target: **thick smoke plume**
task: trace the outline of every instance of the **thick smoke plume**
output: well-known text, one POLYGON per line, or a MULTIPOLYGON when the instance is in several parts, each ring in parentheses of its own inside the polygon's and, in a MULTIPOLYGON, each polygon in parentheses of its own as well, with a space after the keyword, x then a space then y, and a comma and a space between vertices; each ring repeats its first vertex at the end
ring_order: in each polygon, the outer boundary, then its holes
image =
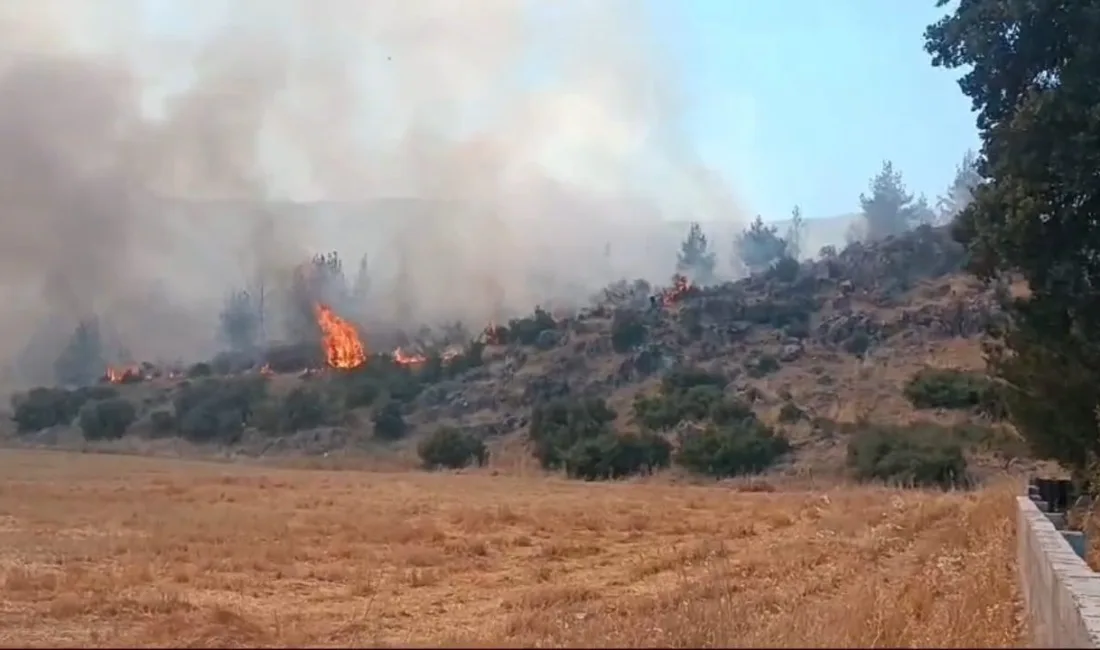
POLYGON ((4 212, 0 223, 0 354, 8 384, 47 381, 58 351, 79 319, 96 316, 112 344, 141 359, 199 357, 217 348, 217 311, 228 289, 261 279, 272 284, 315 251, 339 250, 352 265, 367 252, 373 289, 354 316, 372 322, 464 320, 475 323, 528 310, 538 301, 575 300, 620 276, 666 280, 673 266, 677 235, 661 218, 739 218, 736 202, 678 139, 676 76, 652 42, 638 4, 627 0, 524 2, 517 0, 248 0, 191 2, 45 0, 0 4, 0 193, 4 212))

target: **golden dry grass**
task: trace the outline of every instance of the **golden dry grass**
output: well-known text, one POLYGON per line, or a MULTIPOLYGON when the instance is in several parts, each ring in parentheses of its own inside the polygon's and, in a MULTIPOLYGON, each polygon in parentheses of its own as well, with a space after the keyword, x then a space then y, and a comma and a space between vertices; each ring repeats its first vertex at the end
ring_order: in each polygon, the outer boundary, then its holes
POLYGON ((7 645, 348 645, 352 644, 678 646, 1011 646, 1022 640, 1013 571, 1012 486, 971 493, 937 494, 866 487, 809 492, 740 493, 729 488, 662 485, 657 482, 586 484, 547 478, 444 474, 329 472, 231 466, 119 456, 0 451, 0 643, 7 645))

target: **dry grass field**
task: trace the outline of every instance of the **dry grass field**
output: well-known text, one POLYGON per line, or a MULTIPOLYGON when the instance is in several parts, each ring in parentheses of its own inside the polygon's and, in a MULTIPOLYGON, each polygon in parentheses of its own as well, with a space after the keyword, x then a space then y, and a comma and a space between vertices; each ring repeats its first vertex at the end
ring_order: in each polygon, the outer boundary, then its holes
POLYGON ((701 487, 648 482, 591 484, 536 477, 291 470, 102 455, 0 450, 0 645, 186 646, 329 645, 862 646, 1019 646, 1021 629, 1013 575, 1012 485, 974 493, 939 494, 871 488, 837 488, 819 492, 739 492, 727 486, 701 487))

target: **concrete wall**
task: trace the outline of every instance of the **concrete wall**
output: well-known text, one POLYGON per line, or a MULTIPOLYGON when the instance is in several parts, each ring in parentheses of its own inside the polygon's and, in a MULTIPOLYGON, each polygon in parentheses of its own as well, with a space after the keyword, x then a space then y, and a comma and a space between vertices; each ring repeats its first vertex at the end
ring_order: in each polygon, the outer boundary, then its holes
POLYGON ((1042 510, 1045 504, 1028 497, 1017 497, 1017 563, 1022 594, 1025 600, 1032 643, 1034 647, 1100 648, 1100 574, 1092 571, 1078 555, 1052 520, 1062 522, 1063 514, 1049 515, 1042 510))

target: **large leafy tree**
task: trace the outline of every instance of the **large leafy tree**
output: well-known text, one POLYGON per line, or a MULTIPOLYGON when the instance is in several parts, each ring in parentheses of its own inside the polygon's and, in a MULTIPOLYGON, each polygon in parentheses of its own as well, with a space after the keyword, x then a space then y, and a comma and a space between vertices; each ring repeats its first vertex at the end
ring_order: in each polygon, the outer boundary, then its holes
POLYGON ((1100 138, 1100 0, 961 0, 956 9, 926 30, 926 47, 936 66, 967 70, 958 83, 976 111, 983 146, 975 168, 984 181, 973 189, 973 201, 956 217, 955 233, 970 249, 972 270, 988 279, 1006 276, 1025 279, 1029 291, 1008 303, 1010 322, 1000 333, 988 359, 994 372, 1005 380, 1010 418, 1036 451, 1080 471, 1094 467, 1100 455, 1100 428, 1096 422, 1100 398, 1100 138))

